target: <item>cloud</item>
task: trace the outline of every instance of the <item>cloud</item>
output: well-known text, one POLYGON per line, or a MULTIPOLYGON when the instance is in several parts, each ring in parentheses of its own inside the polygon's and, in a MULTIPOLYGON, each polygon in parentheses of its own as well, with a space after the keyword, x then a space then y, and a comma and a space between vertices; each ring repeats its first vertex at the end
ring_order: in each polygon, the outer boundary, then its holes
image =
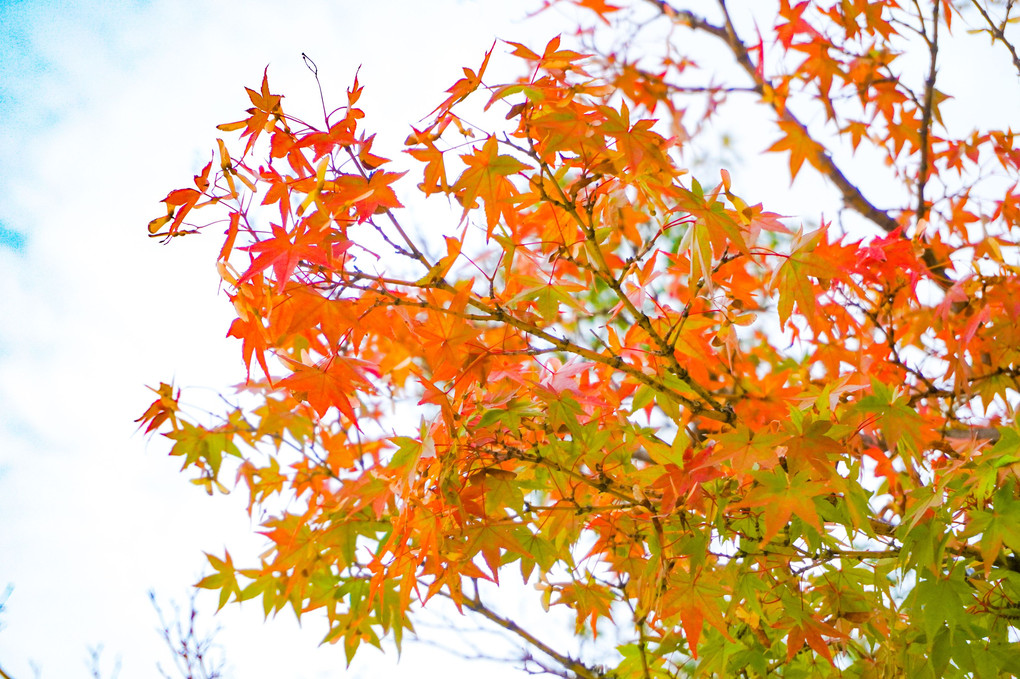
MULTIPOLYGON (((219 231, 162 247, 146 237, 145 224, 162 209, 158 201, 171 189, 187 184, 215 147, 215 124, 238 119, 249 105, 243 86, 257 85, 268 63, 270 82, 290 113, 320 117, 317 90, 299 55, 305 51, 316 60, 329 104, 341 103, 360 64, 368 129, 379 132, 383 155, 395 157, 410 125, 436 105, 464 65, 474 68, 495 36, 525 40, 510 17, 522 18, 529 4, 458 1, 371 3, 311 0, 292 9, 270 0, 49 2, 0 0, 0 322, 0 550, 0 592, 10 580, 16 586, 0 631, 0 657, 14 676, 32 676, 29 661, 38 661, 44 677, 86 676, 87 646, 103 642, 112 657, 123 653, 123 676, 149 676, 162 651, 145 591, 154 586, 162 597, 179 597, 197 578, 204 550, 262 549, 235 498, 209 498, 189 485, 161 441, 144 442, 132 422, 153 398, 143 385, 173 380, 182 386, 201 385, 212 397, 245 374, 235 342, 225 338, 230 309, 213 266, 219 231)), ((342 651, 332 647, 317 650, 318 634, 280 621, 265 628, 257 607, 226 612, 224 627, 238 676, 316 676, 342 663, 342 651)))

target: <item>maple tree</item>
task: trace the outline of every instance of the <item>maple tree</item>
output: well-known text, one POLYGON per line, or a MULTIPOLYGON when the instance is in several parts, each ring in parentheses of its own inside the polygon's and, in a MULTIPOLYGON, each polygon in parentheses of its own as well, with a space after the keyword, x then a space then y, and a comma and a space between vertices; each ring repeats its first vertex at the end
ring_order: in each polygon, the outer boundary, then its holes
POLYGON ((980 34, 1020 75, 1020 60, 1007 34, 1016 24, 1012 3, 886 0, 782 1, 766 15, 755 4, 573 1, 592 26, 538 49, 498 42, 406 139, 407 175, 376 154, 359 102, 363 87, 355 77, 346 104, 317 125, 288 114, 264 77, 245 119, 219 128, 239 136, 185 188, 171 192, 149 234, 167 239, 201 230, 194 213, 209 208, 227 228, 217 264, 237 315, 227 334, 239 340, 247 375, 234 406, 213 422, 189 414, 176 387, 163 383, 141 421, 147 432, 162 432, 201 486, 245 493, 270 548, 256 563, 235 564, 229 552, 208 557, 213 572, 197 585, 219 591, 221 604, 260 598, 267 615, 285 609, 322 615, 325 641, 342 643, 349 659, 362 643, 411 630, 415 612, 439 597, 506 629, 533 652, 531 669, 575 677, 752 676, 995 676, 1020 672, 1020 431, 1014 419, 1020 362, 1018 242, 1020 149, 1013 131, 951 127, 939 78, 940 52, 954 36, 980 34), (818 176, 839 198, 820 224, 740 199, 728 171, 692 171, 684 153, 732 105, 772 123, 771 153, 788 156, 791 176, 818 176), (549 643, 533 628, 500 612, 478 583, 498 583, 517 570, 547 606, 572 610, 578 635, 614 627, 620 640, 611 666, 549 643), (429 201, 452 206, 448 222, 412 230, 397 194, 408 181, 429 201), (494 59, 520 62, 520 79, 493 82, 486 70, 494 59), (598 48, 604 35, 626 36, 622 48, 598 48), (705 62, 686 48, 718 50, 705 62), (649 29, 667 37, 640 42, 649 29))

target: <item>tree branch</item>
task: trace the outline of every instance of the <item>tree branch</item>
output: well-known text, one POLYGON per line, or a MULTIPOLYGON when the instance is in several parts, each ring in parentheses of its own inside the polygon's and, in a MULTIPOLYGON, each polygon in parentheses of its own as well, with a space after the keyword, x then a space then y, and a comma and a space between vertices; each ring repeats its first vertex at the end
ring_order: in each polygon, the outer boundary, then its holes
MULTIPOLYGON (((711 34, 726 43, 738 63, 753 82, 752 90, 765 100, 766 85, 771 91, 771 85, 758 72, 746 47, 737 35, 728 15, 724 0, 719 0, 727 19, 727 26, 718 26, 688 10, 678 10, 663 0, 645 0, 659 9, 662 14, 685 26, 711 34)), ((861 190, 850 181, 820 143, 821 150, 815 155, 821 173, 833 183, 840 193, 845 206, 857 212, 887 233, 891 233, 900 227, 900 222, 887 211, 880 208, 866 198, 861 190)), ((778 119, 794 127, 806 138, 814 139, 803 122, 784 105, 774 99, 770 104, 778 119)), ((940 287, 947 289, 952 283, 945 274, 946 263, 938 262, 930 249, 926 249, 921 257, 940 287)))
MULTIPOLYGON (((899 222, 887 212, 877 207, 866 198, 857 186, 850 181, 827 153, 823 150, 816 155, 823 172, 838 188, 846 205, 871 221, 888 233, 899 227, 899 222)), ((719 0, 727 19, 727 27, 715 26, 688 11, 679 13, 684 21, 691 21, 690 26, 710 33, 725 41, 741 67, 753 81, 755 91, 760 95, 765 95, 766 85, 771 86, 758 72, 746 47, 736 34, 735 29, 729 19, 724 0, 719 0)), ((785 106, 780 106, 774 99, 770 104, 781 121, 794 125, 802 135, 811 139, 815 139, 809 132, 806 125, 785 106)))
POLYGON ((930 59, 928 76, 926 80, 920 134, 920 162, 917 181, 917 200, 916 215, 918 222, 926 217, 927 207, 925 199, 925 189, 929 167, 930 129, 932 125, 935 85, 937 74, 939 2, 934 2, 932 13, 932 33, 930 38, 925 30, 923 17, 920 17, 922 34, 928 44, 930 59))
MULTIPOLYGON (((988 32, 993 36, 993 42, 997 40, 1003 44, 1009 52, 1011 56, 1013 64, 1020 75, 1020 56, 1011 42, 1006 37, 1002 28, 996 24, 977 0, 971 0, 972 4, 976 7, 989 26, 988 32)), ((1002 25, 1005 26, 1005 19, 1002 25)), ((1008 19, 1008 9, 1006 18, 1008 19)))
POLYGON ((600 679, 602 674, 567 655, 561 654, 513 621, 499 615, 484 605, 476 593, 475 598, 466 598, 460 602, 463 606, 479 614, 500 627, 516 635, 532 646, 551 658, 581 679, 600 679))
MULTIPOLYGON (((980 549, 969 544, 947 545, 945 551, 954 557, 971 559, 984 563, 984 557, 980 549)), ((993 563, 996 567, 1002 568, 1013 572, 1020 573, 1020 558, 1015 554, 1010 554, 1002 550, 996 556, 993 563)), ((871 518, 869 522, 872 529, 877 535, 889 537, 895 536, 900 524, 894 524, 878 518, 871 518)))

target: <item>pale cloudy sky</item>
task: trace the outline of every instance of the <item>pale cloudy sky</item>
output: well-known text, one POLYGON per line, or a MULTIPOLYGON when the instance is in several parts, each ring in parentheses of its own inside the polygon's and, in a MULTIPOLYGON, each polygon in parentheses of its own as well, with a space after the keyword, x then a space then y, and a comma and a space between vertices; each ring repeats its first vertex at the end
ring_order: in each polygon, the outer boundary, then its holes
MULTIPOLYGON (((245 516, 233 498, 207 497, 184 479, 160 442, 146 443, 133 423, 153 397, 144 387, 162 380, 219 389, 244 376, 236 346, 224 337, 229 318, 213 264, 218 237, 186 238, 166 248, 147 238, 145 224, 162 210, 158 202, 170 189, 187 184, 214 148, 215 124, 238 119, 249 105, 242 86, 257 86, 267 64, 274 91, 285 94, 287 111, 315 113, 319 96, 300 56, 304 51, 317 61, 327 97, 339 104, 359 65, 365 92, 362 102, 385 150, 395 151, 413 124, 437 105, 464 65, 476 67, 496 37, 542 43, 563 27, 555 16, 524 20, 536 3, 456 0, 402 1, 315 0, 291 5, 261 0, 202 2, 185 0, 0 1, 0 593, 9 583, 14 589, 0 617, 0 667, 18 679, 87 677, 88 647, 103 643, 104 677, 120 658, 120 677, 156 677, 155 660, 170 660, 155 633, 156 619, 145 594, 152 587, 163 600, 184 600, 205 566, 202 550, 221 554, 223 547, 259 550, 245 516)), ((418 676, 430 664, 444 677, 474 674, 474 666, 451 672, 450 657, 410 647, 399 665, 371 650, 347 673, 340 647, 317 647, 324 629, 314 625, 299 631, 289 618, 263 625, 258 603, 242 610, 230 606, 221 617, 223 644, 236 677, 418 676)))
MULTIPOLYGON (((218 123, 236 120, 249 105, 242 86, 257 86, 265 66, 288 111, 316 112, 319 95, 299 56, 305 51, 317 61, 328 99, 340 104, 359 64, 368 121, 391 158, 411 124, 430 112, 465 65, 475 68, 496 37, 540 45, 570 24, 554 13, 524 21, 537 1, 453 0, 308 0, 290 9, 269 0, 105 0, 56 2, 0 0, 0 588, 15 587, 0 618, 0 666, 17 679, 86 677, 89 646, 104 644, 104 679, 119 657, 122 678, 156 677, 155 660, 169 660, 154 631, 156 620, 145 593, 183 600, 206 564, 201 552, 259 550, 235 498, 207 497, 181 476, 161 443, 146 443, 132 422, 153 398, 143 385, 167 381, 221 390, 243 375, 235 341, 225 339, 229 309, 212 264, 220 244, 215 233, 162 247, 146 237, 145 226, 169 189, 185 185, 210 156, 218 123)), ((398 666, 391 656, 369 652, 346 673, 341 648, 317 646, 322 627, 299 630, 288 618, 264 625, 256 605, 224 609, 221 638, 235 677, 423 676, 522 676, 503 665, 468 666, 411 645, 398 666)), ((764 171, 754 156, 775 139, 773 131, 740 125, 730 130, 756 141, 744 151, 744 176, 754 179, 747 197, 783 214, 820 215, 817 184, 799 180, 797 196, 790 192, 780 156, 764 171)), ((966 89, 988 87, 972 70, 976 52, 944 66, 959 102, 967 102, 966 89)), ((946 105, 946 115, 1011 117, 1020 104, 1003 100, 1003 108, 974 110, 946 105)))

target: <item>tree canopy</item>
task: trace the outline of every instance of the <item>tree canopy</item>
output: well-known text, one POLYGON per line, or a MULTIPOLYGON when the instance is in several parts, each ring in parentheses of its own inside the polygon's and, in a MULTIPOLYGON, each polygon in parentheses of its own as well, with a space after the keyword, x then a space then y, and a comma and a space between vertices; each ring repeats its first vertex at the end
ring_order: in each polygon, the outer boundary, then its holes
MULTIPOLYGON (((162 382, 141 426, 165 436, 200 486, 245 494, 270 549, 257 562, 235 564, 229 552, 209 556, 211 571, 197 586, 219 591, 220 603, 260 599, 267 615, 289 608, 322 621, 323 640, 343 644, 350 659, 361 644, 413 629, 416 612, 440 597, 509 631, 528 649, 532 670, 577 677, 798 676, 999 676, 1020 672, 1020 433, 1015 420, 1020 364, 1019 149, 1012 129, 981 129, 944 113, 954 92, 942 90, 939 70, 952 42, 980 37, 1020 77, 1011 1, 784 0, 766 12, 760 3, 572 0, 584 12, 579 29, 537 46, 499 41, 451 86, 427 119, 411 127, 400 164, 379 156, 356 76, 342 105, 316 123, 290 114, 264 75, 244 119, 222 125, 217 158, 164 200, 167 213, 148 225, 151 236, 168 239, 226 226, 217 264, 236 315, 227 333, 238 340, 247 378, 220 417, 191 412, 177 387, 162 382), (816 177, 837 197, 820 222, 743 201, 729 172, 694 162, 692 148, 718 117, 736 109, 772 129, 763 149, 788 158, 791 178, 816 177), (550 644, 535 621, 512 619, 485 595, 513 570, 547 606, 572 610, 578 636, 615 628, 619 643, 610 665, 550 644), (445 216, 413 229, 414 206, 434 202, 445 216), (496 60, 521 74, 504 82, 487 75, 496 60)), ((994 107, 1002 92, 989 90, 981 106, 994 107)))

